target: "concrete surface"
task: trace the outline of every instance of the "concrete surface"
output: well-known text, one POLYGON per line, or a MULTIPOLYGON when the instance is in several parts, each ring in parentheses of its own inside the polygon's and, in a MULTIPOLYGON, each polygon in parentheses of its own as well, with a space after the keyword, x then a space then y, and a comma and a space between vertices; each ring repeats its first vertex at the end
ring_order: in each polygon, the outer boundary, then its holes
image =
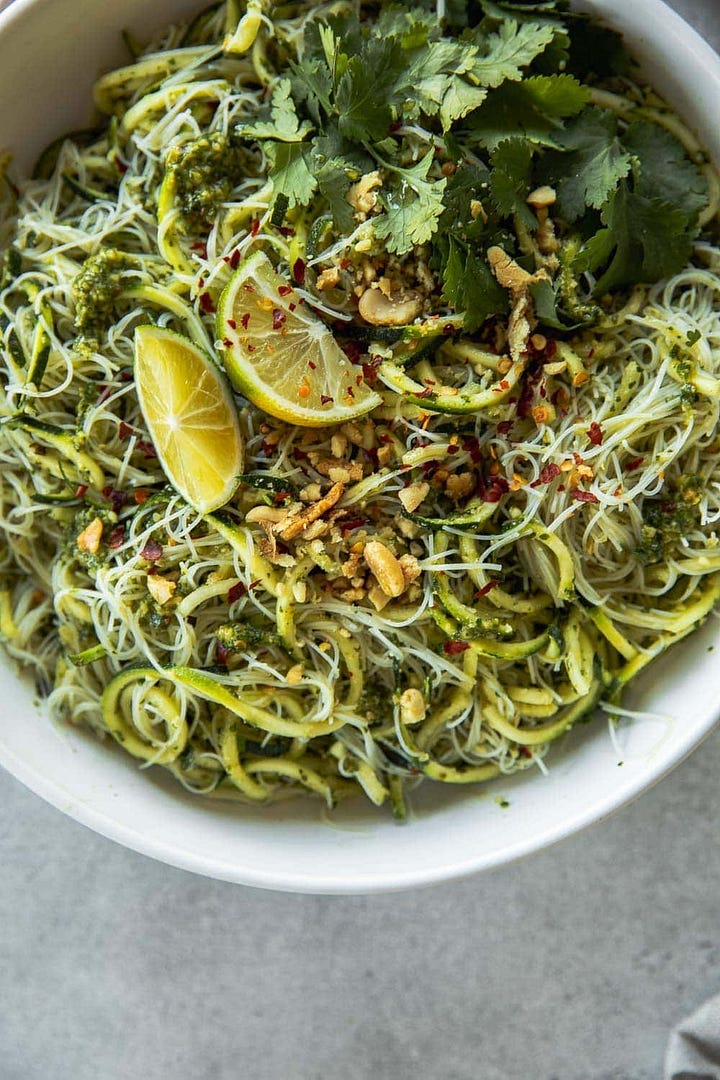
MULTIPOLYGON (((456 884, 386 897, 338 899, 275 895, 213 882, 159 865, 115 845, 65 818, 0 771, 0 1080, 411 1080, 659 1080, 668 1028, 720 987, 719 733, 715 733, 690 760, 619 816, 522 863, 456 884)), ((720 45, 720 0, 676 0, 674 5, 720 45)))

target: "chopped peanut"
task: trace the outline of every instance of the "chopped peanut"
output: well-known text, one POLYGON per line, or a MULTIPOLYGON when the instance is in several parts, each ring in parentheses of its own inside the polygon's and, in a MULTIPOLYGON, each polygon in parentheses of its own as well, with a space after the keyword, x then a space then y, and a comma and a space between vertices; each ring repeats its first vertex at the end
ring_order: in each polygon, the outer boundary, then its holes
POLYGON ((89 554, 96 554, 99 548, 103 531, 103 522, 99 517, 95 517, 88 525, 78 536, 76 541, 78 549, 83 552, 89 554))
POLYGON ((460 474, 451 474, 448 478, 445 485, 447 493, 455 502, 470 494, 475 486, 475 479, 471 473, 462 473, 460 474))
POLYGON ((549 186, 544 185, 534 190, 527 196, 526 201, 533 209, 537 209, 546 208, 555 204, 557 197, 555 189, 549 186))
POLYGON ((364 320, 372 325, 385 326, 401 326, 411 323, 422 312, 422 301, 419 295, 415 290, 399 291, 388 296, 378 288, 373 287, 365 291, 360 298, 358 309, 359 313, 364 320))
POLYGON ((288 517, 288 511, 280 508, 263 505, 259 505, 249 509, 245 516, 246 521, 256 523, 264 524, 265 522, 276 523, 283 521, 288 517))
POLYGON ((363 218, 373 210, 377 204, 378 198, 376 189, 381 188, 382 180, 379 172, 376 170, 362 176, 359 181, 353 184, 347 192, 346 198, 359 217, 363 218))
POLYGON ((289 669, 286 675, 286 682, 290 685, 295 685, 301 682, 304 674, 304 667, 302 663, 297 663, 289 669))
POLYGON ((379 585, 375 585, 368 591, 368 597, 377 611, 381 611, 390 601, 391 598, 383 592, 379 585))
POLYGON ((405 725, 410 726, 419 723, 426 718, 426 705, 424 696, 420 690, 413 688, 408 688, 401 694, 399 702, 400 712, 400 719, 405 725))
POLYGON ((316 283, 316 287, 320 292, 334 287, 339 283, 339 271, 338 267, 332 267, 322 271, 318 276, 316 283))
POLYGON ((169 602, 175 594, 177 586, 175 581, 156 574, 147 576, 147 588, 151 595, 158 605, 162 606, 169 602))
POLYGON ((368 566, 373 573, 382 591, 391 598, 399 597, 405 589, 406 585, 402 567, 395 555, 381 541, 371 541, 366 544, 364 551, 364 557, 368 566))
POLYGON ((409 554, 405 554, 400 557, 398 561, 401 567, 406 584, 411 584, 421 576, 422 572, 420 565, 416 556, 409 554))
POLYGON ((336 433, 332 435, 330 444, 331 446, 331 452, 334 458, 339 459, 344 458, 348 445, 348 440, 346 436, 341 434, 336 433))
POLYGON ((399 499, 406 511, 411 512, 415 511, 428 495, 430 488, 428 483, 422 481, 411 484, 406 488, 400 490, 398 494, 399 499))
POLYGON ((327 494, 320 500, 303 511, 288 524, 281 534, 283 540, 290 540, 302 533, 315 521, 336 504, 342 496, 345 489, 343 482, 336 482, 327 494))

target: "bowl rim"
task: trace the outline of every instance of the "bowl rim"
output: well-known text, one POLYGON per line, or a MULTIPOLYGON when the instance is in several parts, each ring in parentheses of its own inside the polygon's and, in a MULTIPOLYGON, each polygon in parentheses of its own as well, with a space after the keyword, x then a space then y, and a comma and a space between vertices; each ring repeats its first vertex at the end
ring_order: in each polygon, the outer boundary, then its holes
MULTIPOLYGON (((69 800, 67 790, 49 773, 44 773, 22 758, 0 738, 0 765, 35 794, 74 820, 111 840, 135 851, 180 869, 233 883, 281 891, 320 894, 353 894, 400 891, 454 880, 509 863, 539 851, 606 819, 660 781, 708 737, 720 721, 720 705, 699 735, 696 730, 678 737, 671 759, 661 761, 613 790, 604 798, 594 800, 568 818, 507 846, 500 852, 477 851, 462 859, 438 860, 434 866, 405 871, 383 870, 340 879, 335 875, 312 869, 265 870, 240 866, 213 856, 207 856, 186 846, 179 840, 171 842, 151 837, 104 811, 78 799, 69 800)), ((720 57, 700 33, 662 0, 641 0, 645 9, 657 9, 670 35, 682 39, 702 64, 706 78, 714 79, 720 91, 720 57)), ((31 10, 50 4, 53 0, 11 0, 0 11, 0 36, 31 10)), ((601 12, 609 5, 603 0, 581 0, 582 6, 601 12)))

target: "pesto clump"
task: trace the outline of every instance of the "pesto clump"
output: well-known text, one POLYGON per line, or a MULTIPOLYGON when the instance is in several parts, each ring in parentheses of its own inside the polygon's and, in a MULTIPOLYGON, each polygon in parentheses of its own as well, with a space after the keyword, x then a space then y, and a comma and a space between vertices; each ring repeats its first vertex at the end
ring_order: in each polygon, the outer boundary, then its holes
POLYGON ((167 172, 172 175, 179 205, 183 215, 193 223, 212 223, 222 203, 228 199, 239 178, 243 175, 243 152, 241 148, 232 144, 224 133, 212 132, 193 140, 174 147, 169 151, 166 162, 167 172))
POLYGON ((639 560, 645 564, 656 563, 664 560, 684 537, 696 527, 699 521, 699 506, 703 492, 703 481, 701 477, 689 473, 679 478, 673 489, 665 498, 658 500, 648 500, 643 509, 643 522, 640 541, 635 553, 639 560))
POLYGON ((72 289, 75 308, 74 317, 74 325, 80 332, 91 333, 106 329, 112 319, 114 306, 123 286, 123 275, 132 266, 133 261, 126 253, 110 248, 103 248, 87 259, 73 282, 72 289))
POLYGON ((280 645, 280 638, 276 631, 260 628, 248 623, 236 621, 223 624, 217 628, 215 635, 219 643, 229 652, 241 652, 263 646, 280 645))

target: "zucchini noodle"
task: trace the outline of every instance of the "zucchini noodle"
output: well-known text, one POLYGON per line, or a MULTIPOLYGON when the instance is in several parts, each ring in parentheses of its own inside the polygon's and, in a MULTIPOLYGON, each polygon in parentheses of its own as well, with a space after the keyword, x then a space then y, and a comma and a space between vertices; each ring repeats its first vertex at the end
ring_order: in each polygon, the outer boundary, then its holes
MULTIPOLYGON (((602 704, 616 717, 627 681, 710 614, 720 594, 720 251, 712 236, 720 188, 693 135, 656 99, 628 80, 593 88, 594 102, 629 124, 635 113, 673 133, 705 170, 710 194, 690 262, 666 280, 600 298, 595 323, 536 333, 513 355, 504 317, 469 334, 432 283, 423 296, 423 314, 396 333, 365 327, 358 346, 384 399, 374 413, 338 427, 306 429, 280 422, 236 395, 246 449, 245 474, 230 505, 201 517, 168 485, 143 419, 133 381, 133 331, 150 322, 173 329, 211 352, 215 341, 214 305, 240 260, 261 248, 287 277, 300 259, 308 274, 296 291, 342 335, 356 327, 356 277, 343 289, 343 274, 371 268, 373 212, 341 233, 303 206, 277 208, 265 143, 249 134, 289 61, 301 54, 307 25, 353 9, 346 3, 272 5, 251 0, 237 27, 227 24, 224 4, 167 31, 127 66, 102 76, 94 93, 101 126, 60 139, 41 156, 34 177, 6 190, 0 311, 2 390, 0 394, 0 638, 11 657, 33 672, 48 715, 110 737, 144 766, 163 766, 190 792, 262 802, 306 791, 329 804, 356 793, 404 817, 406 793, 424 778, 446 784, 477 783, 542 764, 549 745, 602 704), (344 490, 331 512, 285 543, 273 527, 317 502, 337 475, 344 490), (365 549, 374 540, 403 571, 402 592, 387 595, 365 549)), ((400 131, 416 162, 444 141, 417 122, 400 131)), ((420 246, 398 266, 420 281, 431 272, 420 246)), ((539 273, 549 263, 530 236, 527 250, 539 273)), ((594 281, 588 273, 575 284, 589 296, 594 281)))

